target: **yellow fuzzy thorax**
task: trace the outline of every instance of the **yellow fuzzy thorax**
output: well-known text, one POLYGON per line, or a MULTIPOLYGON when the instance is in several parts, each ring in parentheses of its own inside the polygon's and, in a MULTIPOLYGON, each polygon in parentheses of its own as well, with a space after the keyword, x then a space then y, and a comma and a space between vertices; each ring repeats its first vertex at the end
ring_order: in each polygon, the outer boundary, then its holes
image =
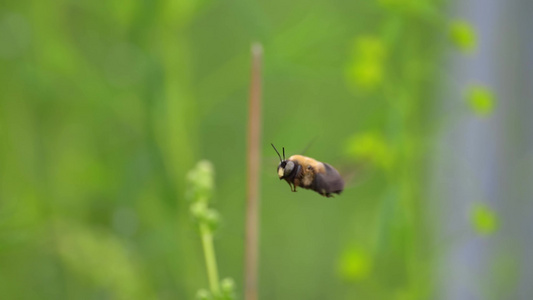
POLYGON ((305 169, 309 166, 310 166, 314 169, 316 173, 323 173, 325 172, 325 168, 324 164, 312 158, 300 155, 293 155, 287 160, 295 161, 299 164, 305 169))

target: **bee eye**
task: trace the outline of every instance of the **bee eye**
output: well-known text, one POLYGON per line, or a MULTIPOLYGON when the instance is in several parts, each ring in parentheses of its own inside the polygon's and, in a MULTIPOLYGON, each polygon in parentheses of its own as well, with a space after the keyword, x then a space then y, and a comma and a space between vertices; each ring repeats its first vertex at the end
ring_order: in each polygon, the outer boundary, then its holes
POLYGON ((285 168, 284 169, 284 175, 287 176, 291 173, 294 167, 294 162, 290 161, 289 160, 286 164, 285 168))

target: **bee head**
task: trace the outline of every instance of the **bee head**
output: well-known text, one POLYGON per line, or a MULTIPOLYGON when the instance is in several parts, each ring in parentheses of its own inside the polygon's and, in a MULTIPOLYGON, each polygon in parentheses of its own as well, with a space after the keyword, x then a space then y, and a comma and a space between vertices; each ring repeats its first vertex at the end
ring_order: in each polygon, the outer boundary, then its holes
POLYGON ((280 180, 290 175, 293 170, 295 165, 293 161, 287 160, 285 158, 285 154, 284 147, 282 148, 283 150, 283 160, 280 154, 273 144, 271 144, 274 149, 278 155, 280 159, 280 164, 279 164, 277 169, 280 180))
POLYGON ((289 176, 292 172, 294 170, 295 164, 293 161, 288 160, 284 160, 278 165, 278 169, 277 169, 280 180, 285 178, 289 176))

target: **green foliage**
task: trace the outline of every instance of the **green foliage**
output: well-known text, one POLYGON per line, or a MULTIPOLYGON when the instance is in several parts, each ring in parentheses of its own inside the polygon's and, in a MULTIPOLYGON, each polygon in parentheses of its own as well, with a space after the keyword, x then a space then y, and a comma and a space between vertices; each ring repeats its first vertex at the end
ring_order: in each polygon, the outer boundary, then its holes
MULTIPOLYGON (((434 140, 436 92, 445 41, 439 40, 448 30, 460 49, 476 49, 475 33, 468 24, 449 28, 437 12, 445 11, 445 2, 430 0, 335 1, 234 2, 229 5, 214 1, 20 1, 9 0, 2 4, 0 19, 0 175, 0 299, 237 299, 243 277, 243 251, 247 100, 249 89, 249 43, 260 40, 264 46, 263 81, 264 85, 261 202, 260 299, 433 299, 434 250, 430 230, 435 224, 427 217, 428 141, 434 140), (346 177, 347 187, 341 196, 327 200, 307 190, 290 193, 274 172, 278 160, 269 142, 286 147, 288 154, 296 154, 318 135, 317 140, 305 154, 332 164, 346 177), (221 269, 234 279, 218 280, 214 246, 221 269), (353 164, 369 163, 377 172, 353 164), (195 163, 205 156, 210 162, 195 163)), ((477 114, 486 115, 494 110, 494 95, 479 87, 468 102, 477 114)), ((482 215, 481 228, 497 227, 498 221, 482 215)))
POLYGON ((376 166, 386 169, 390 169, 392 166, 394 158, 393 152, 387 144, 383 136, 375 132, 367 132, 365 133, 357 134, 348 140, 346 151, 347 154, 357 160, 365 160, 370 162, 376 166))
POLYGON ((355 84, 355 88, 373 89, 379 85, 383 80, 384 74, 385 72, 384 67, 386 59, 386 48, 382 40, 374 36, 366 36, 362 37, 359 37, 355 40, 350 57, 351 59, 346 70, 346 76, 349 83, 355 84))
POLYGON ((66 267, 79 276, 84 278, 91 283, 106 291, 115 299, 146 299, 152 296, 147 286, 142 279, 142 271, 136 262, 135 255, 129 252, 126 245, 111 235, 107 233, 89 229, 74 225, 74 222, 68 222, 63 221, 58 223, 54 230, 54 234, 57 236, 58 252, 66 267))

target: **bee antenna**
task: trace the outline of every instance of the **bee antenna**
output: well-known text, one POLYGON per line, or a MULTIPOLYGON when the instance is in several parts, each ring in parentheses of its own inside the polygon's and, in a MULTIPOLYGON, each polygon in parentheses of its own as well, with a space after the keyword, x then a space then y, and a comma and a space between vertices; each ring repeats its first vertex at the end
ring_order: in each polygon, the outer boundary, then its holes
POLYGON ((272 146, 278 155, 280 159, 281 162, 282 160, 281 155, 280 154, 273 144, 271 143, 272 146))
POLYGON ((283 146, 283 160, 285 160, 285 151, 283 146))

